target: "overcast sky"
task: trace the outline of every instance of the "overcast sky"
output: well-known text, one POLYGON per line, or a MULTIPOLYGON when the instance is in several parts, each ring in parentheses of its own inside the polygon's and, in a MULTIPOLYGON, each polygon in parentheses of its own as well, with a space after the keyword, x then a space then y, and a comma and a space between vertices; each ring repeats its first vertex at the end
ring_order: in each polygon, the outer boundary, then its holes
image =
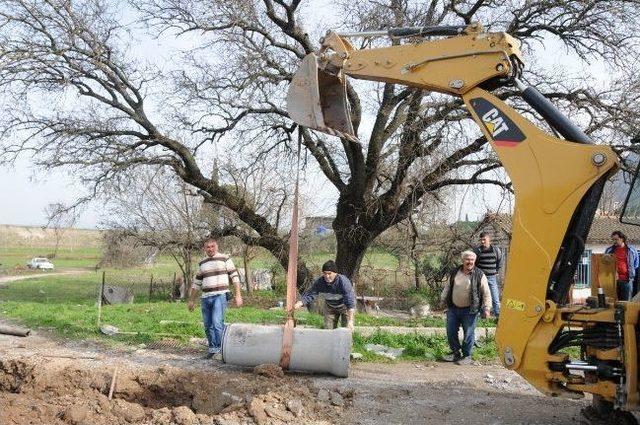
MULTIPOLYGON (((46 222, 44 210, 48 204, 56 202, 69 203, 83 192, 73 177, 61 171, 44 173, 33 169, 29 159, 25 158, 12 168, 0 168, 0 197, 2 204, 0 211, 0 224, 31 225, 41 225, 46 222)), ((330 215, 335 213, 335 201, 338 193, 322 177, 311 173, 305 179, 306 183, 302 189, 308 199, 313 199, 313 204, 308 206, 306 214, 330 215)), ((456 218, 464 218, 468 214, 470 218, 476 218, 489 207, 495 210, 501 201, 500 193, 496 188, 478 196, 479 191, 475 190, 470 193, 462 188, 459 192, 458 202, 464 202, 456 207, 456 218)), ((309 24, 316 22, 325 29, 331 28, 338 20, 331 15, 335 13, 335 8, 324 7, 323 3, 330 4, 327 0, 313 2, 312 8, 316 12, 313 18, 306 18, 309 24)), ((92 228, 99 225, 101 206, 95 202, 84 211, 78 222, 79 227, 92 228)), ((139 43, 135 48, 139 52, 143 52, 156 60, 163 60, 158 43, 150 39, 144 43, 139 43)), ((566 55, 548 55, 548 49, 543 49, 547 51, 544 59, 552 67, 561 65, 561 61, 566 61, 566 55)))
MULTIPOLYGON (((23 160, 13 168, 0 168, 0 197, 2 204, 0 211, 0 224, 31 225, 39 226, 46 223, 44 209, 48 204, 57 202, 70 203, 82 192, 72 178, 60 172, 46 173, 34 171, 28 160, 23 160)), ((91 228, 96 227, 98 220, 98 214, 92 206, 82 214, 77 226, 91 228)))
MULTIPOLYGON (((60 202, 68 205, 84 193, 74 176, 63 171, 43 172, 34 168, 29 157, 25 157, 13 167, 9 168, 0 166, 0 224, 39 226, 46 224, 45 208, 48 204, 60 202)), ((301 190, 307 199, 314 200, 308 214, 329 215, 335 213, 335 201, 338 192, 316 173, 311 172, 306 175, 303 171, 304 186, 301 190)), ((142 57, 158 66, 166 69, 171 60, 171 54, 165 47, 166 39, 161 42, 149 36, 148 39, 137 40, 132 46, 132 54, 142 57)), ((329 0, 315 0, 309 3, 309 9, 313 11, 313 18, 306 21, 328 29, 334 26, 333 22, 337 22, 335 7, 327 7, 329 0)), ((94 202, 81 213, 77 227, 94 228, 100 225, 101 219, 101 202, 94 202)), ((190 47, 188 37, 183 36, 179 41, 171 40, 173 45, 190 47)))

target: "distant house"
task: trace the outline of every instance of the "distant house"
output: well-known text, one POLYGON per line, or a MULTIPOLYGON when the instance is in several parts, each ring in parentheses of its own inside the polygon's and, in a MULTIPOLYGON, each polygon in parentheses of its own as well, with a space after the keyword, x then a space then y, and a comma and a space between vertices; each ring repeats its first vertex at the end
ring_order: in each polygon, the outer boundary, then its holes
POLYGON ((301 227, 307 232, 311 233, 314 235, 322 236, 327 235, 333 233, 332 223, 335 218, 334 216, 308 216, 310 217, 305 217, 301 227))
MULTIPOLYGON (((591 229, 587 237, 584 251, 579 263, 577 271, 576 287, 585 287, 589 286, 591 277, 591 254, 596 253, 604 253, 605 249, 611 245, 611 233, 615 230, 619 230, 626 234, 630 244, 637 247, 640 246, 640 227, 632 225, 622 224, 617 217, 610 216, 598 215, 594 219, 591 229)), ((474 233, 476 241, 481 231, 487 231, 493 235, 494 244, 500 247, 505 253, 505 260, 507 259, 510 240, 511 238, 511 214, 502 214, 488 213, 479 223, 474 233)))

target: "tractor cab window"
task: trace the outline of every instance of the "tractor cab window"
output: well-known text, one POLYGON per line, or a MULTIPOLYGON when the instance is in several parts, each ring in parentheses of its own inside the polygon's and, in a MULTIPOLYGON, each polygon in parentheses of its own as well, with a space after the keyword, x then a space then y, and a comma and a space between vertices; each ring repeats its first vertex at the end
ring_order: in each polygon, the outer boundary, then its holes
POLYGON ((622 223, 640 226, 640 180, 637 175, 640 171, 640 162, 631 181, 630 188, 625 201, 620 219, 622 223))

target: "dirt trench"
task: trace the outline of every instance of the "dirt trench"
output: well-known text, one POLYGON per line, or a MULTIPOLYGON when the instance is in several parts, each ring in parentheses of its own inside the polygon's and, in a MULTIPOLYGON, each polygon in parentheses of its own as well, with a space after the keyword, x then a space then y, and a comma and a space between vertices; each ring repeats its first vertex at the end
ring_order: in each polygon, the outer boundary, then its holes
POLYGON ((175 424, 183 425, 212 424, 326 424, 335 423, 352 401, 353 393, 348 391, 330 391, 316 388, 310 380, 284 376, 279 368, 271 365, 257 369, 254 373, 232 373, 221 371, 208 372, 165 367, 142 369, 119 365, 112 401, 108 396, 115 367, 102 364, 80 364, 76 361, 53 361, 34 358, 0 359, 0 424, 152 424, 156 425, 175 424))

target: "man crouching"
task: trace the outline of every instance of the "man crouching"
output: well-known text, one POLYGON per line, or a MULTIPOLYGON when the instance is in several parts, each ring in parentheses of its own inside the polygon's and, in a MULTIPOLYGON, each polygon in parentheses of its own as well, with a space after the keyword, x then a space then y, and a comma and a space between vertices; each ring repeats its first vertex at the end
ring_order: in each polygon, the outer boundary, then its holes
POLYGON ((452 353, 444 357, 444 361, 453 361, 460 365, 471 363, 471 355, 475 340, 475 327, 480 310, 483 318, 488 318, 492 304, 491 295, 486 276, 480 269, 475 267, 476 254, 472 251, 465 251, 461 254, 462 260, 462 265, 452 271, 441 295, 441 301, 446 307, 446 327, 448 340, 452 353), (461 346, 458 336, 459 327, 462 326, 464 338, 461 346))
POLYGON ((323 276, 316 279, 311 288, 302 295, 302 299, 295 304, 295 308, 299 310, 303 305, 308 306, 319 294, 323 294, 325 299, 324 316, 324 329, 333 329, 337 327, 339 320, 342 327, 346 327, 353 331, 354 326, 355 306, 355 296, 352 284, 346 276, 337 273, 337 267, 335 261, 329 260, 322 267, 323 276))

